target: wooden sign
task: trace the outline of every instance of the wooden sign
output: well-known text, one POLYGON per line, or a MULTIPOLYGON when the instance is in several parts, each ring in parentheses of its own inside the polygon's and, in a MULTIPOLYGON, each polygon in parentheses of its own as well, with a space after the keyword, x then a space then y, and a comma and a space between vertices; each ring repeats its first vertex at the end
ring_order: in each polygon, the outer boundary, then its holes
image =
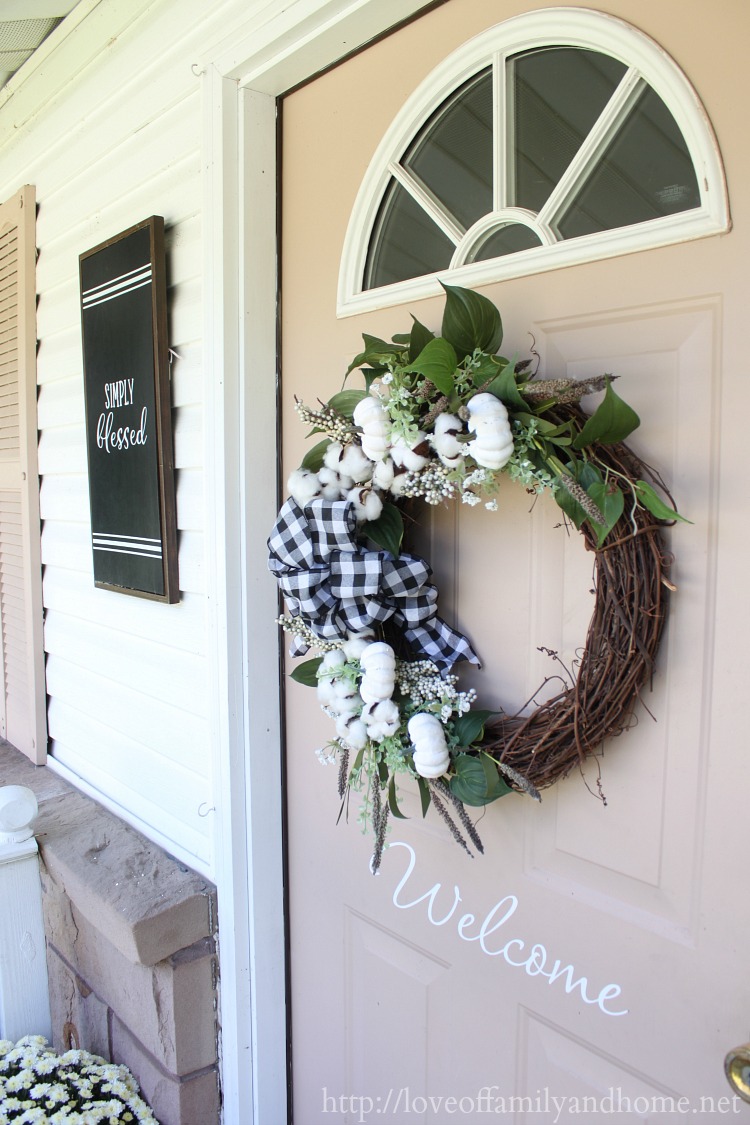
POLYGON ((178 602, 176 523, 166 315, 166 290, 163 218, 154 216, 79 256, 86 415, 94 579, 97 587, 168 602, 178 602))

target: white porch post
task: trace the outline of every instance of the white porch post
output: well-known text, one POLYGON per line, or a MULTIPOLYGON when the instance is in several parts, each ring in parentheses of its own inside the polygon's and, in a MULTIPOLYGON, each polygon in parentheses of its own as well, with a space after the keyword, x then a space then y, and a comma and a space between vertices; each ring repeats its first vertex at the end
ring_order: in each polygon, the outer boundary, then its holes
POLYGON ((16 1041, 24 1035, 39 1034, 51 1040, 51 1025, 37 844, 30 825, 39 810, 33 791, 23 786, 9 785, 0 788, 0 1038, 16 1041))

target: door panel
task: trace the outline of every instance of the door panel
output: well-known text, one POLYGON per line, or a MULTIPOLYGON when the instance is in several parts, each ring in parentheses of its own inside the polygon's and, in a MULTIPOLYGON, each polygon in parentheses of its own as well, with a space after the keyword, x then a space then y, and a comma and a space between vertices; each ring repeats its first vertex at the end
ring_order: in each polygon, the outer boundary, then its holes
MULTIPOLYGON (((342 1121, 443 1122, 502 1112, 519 1122, 576 1121, 587 1096, 592 1120, 667 1122, 691 1113, 742 1114, 722 1076, 723 1055, 750 1032, 750 1003, 743 957, 750 911, 729 862, 746 844, 748 766, 741 712, 747 609, 741 590, 747 549, 744 414, 744 287, 748 249, 748 156, 734 106, 747 74, 739 54, 750 13, 729 2, 712 6, 712 18, 731 26, 718 63, 699 0, 655 4, 622 1, 609 10, 653 35, 681 64, 711 112, 727 166, 735 227, 731 234, 503 283, 485 290, 504 315, 506 354, 538 352, 544 377, 615 373, 622 393, 643 418, 632 446, 669 481, 679 506, 693 522, 668 533, 676 591, 653 685, 632 729, 606 746, 601 759, 544 793, 542 805, 511 795, 477 818, 486 855, 469 861, 432 812, 422 821, 417 794, 407 791, 378 878, 369 875, 370 841, 358 831, 354 796, 349 824, 337 824, 336 768, 321 768, 313 752, 333 734, 311 691, 286 679, 294 1104, 297 1125, 342 1121), (670 1114, 668 1098, 691 1100, 670 1114)), ((443 309, 440 298, 336 321, 338 263, 349 214, 369 159, 402 102, 435 64, 469 36, 524 9, 506 0, 453 0, 284 99, 283 305, 283 424, 285 475, 299 464, 307 445, 292 402, 332 396, 365 332, 386 336, 409 329, 410 313, 437 329, 443 309)), ((442 615, 470 636, 485 666, 461 674, 461 686, 476 686, 482 705, 517 710, 558 667, 541 649, 554 650, 569 668, 584 638, 592 606, 592 563, 579 537, 560 528, 557 507, 503 481, 498 513, 452 508, 424 521, 419 540, 440 589, 442 615)))

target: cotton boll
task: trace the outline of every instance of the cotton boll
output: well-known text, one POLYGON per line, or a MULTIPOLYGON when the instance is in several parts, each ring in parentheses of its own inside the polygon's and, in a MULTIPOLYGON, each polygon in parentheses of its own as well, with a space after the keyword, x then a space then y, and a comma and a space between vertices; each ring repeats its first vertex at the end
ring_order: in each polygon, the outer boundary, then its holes
POLYGON ((342 475, 346 475, 355 484, 361 484, 370 480, 373 475, 374 466, 373 462, 365 453, 361 445, 353 442, 345 447, 339 470, 342 475))
POLYGON ((321 670, 330 671, 341 669, 346 662, 346 657, 342 649, 338 648, 327 652, 323 654, 321 662, 321 670))
POLYGON ((321 488, 321 492, 323 499, 333 502, 340 500, 352 486, 352 482, 346 479, 342 479, 336 471, 325 466, 322 467, 317 475, 321 488))
POLYGON ((465 461, 464 455, 458 455, 454 457, 450 457, 443 454, 439 454, 439 461, 446 467, 453 470, 461 469, 465 461))
POLYGON ((320 679, 317 684, 317 698, 321 707, 335 709, 336 699, 336 695, 333 682, 327 679, 320 679))
POLYGON ((438 416, 435 423, 434 435, 431 439, 431 443, 443 465, 452 469, 460 468, 464 460, 464 443, 459 442, 457 435, 463 432, 463 425, 460 419, 455 415, 442 413, 438 416))
POLYGON ((321 487, 317 475, 306 469, 297 469, 290 476, 287 483, 288 491, 296 503, 303 508, 321 494, 321 487))
POLYGON ((394 478, 394 468, 393 461, 389 457, 375 463, 372 479, 375 486, 384 491, 386 491, 390 488, 394 478))
POLYGON ((390 494, 397 497, 402 495, 406 486, 408 476, 408 472, 402 472, 395 475, 390 486, 390 494))
POLYGON ((369 738, 368 729, 361 720, 353 716, 340 715, 336 722, 336 731, 338 736, 347 743, 351 750, 358 751, 364 748, 369 738))
POLYGON ((358 637, 354 636, 342 644, 342 649, 348 660, 358 660, 363 650, 370 641, 370 637, 358 637))
POLYGON ((390 698, 377 702, 373 702, 362 712, 362 719, 369 728, 376 726, 385 732, 385 737, 395 734, 400 724, 400 717, 398 708, 395 702, 390 698))
POLYGON ((354 504, 357 519, 361 521, 369 521, 377 519, 382 511, 383 503, 380 497, 370 489, 363 489, 354 487, 347 494, 346 499, 354 504))
POLYGON ((366 727, 370 741, 380 743, 389 735, 386 727, 382 724, 374 723, 366 727))
POLYGON ((324 454, 323 462, 325 466, 338 472, 340 468, 340 463, 344 448, 343 443, 331 441, 327 447, 324 454))
POLYGON ((391 448, 391 454, 394 464, 409 471, 419 471, 427 465, 429 459, 427 437, 423 432, 419 431, 408 445, 401 435, 393 441, 391 448))
POLYGON ((359 711, 362 705, 362 699, 358 691, 346 682, 340 681, 336 681, 333 686, 334 688, 334 701, 330 706, 340 714, 351 714, 359 711))

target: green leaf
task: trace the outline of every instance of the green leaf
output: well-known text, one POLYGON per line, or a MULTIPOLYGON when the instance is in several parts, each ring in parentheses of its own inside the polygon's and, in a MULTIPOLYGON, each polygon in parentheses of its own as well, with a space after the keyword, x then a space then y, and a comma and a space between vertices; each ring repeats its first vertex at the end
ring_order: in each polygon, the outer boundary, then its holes
POLYGON ((493 762, 484 755, 458 754, 454 761, 455 774, 450 781, 450 787, 455 796, 465 804, 476 807, 485 805, 512 791, 502 780, 493 762))
POLYGON ((409 361, 412 362, 417 358, 426 346, 435 337, 433 332, 421 323, 412 314, 413 324, 412 329, 408 339, 409 349, 409 361))
POLYGON ((391 553, 395 559, 399 557, 404 531, 403 519, 400 511, 394 504, 385 503, 381 514, 377 520, 369 521, 366 525, 365 530, 368 537, 379 546, 391 553))
POLYGON ((368 364, 375 367, 381 366, 386 359, 398 357, 403 353, 403 346, 396 343, 391 343, 365 333, 363 339, 365 345, 364 350, 353 359, 347 369, 347 375, 356 368, 368 364))
POLYGON ((301 464, 301 468, 317 473, 323 465, 326 451, 331 442, 331 438, 326 438, 308 450, 301 464))
POLYGON ((316 687, 318 682, 317 673, 322 663, 322 657, 318 657, 306 661, 301 664, 297 665, 291 673, 291 679, 305 686, 316 687))
POLYGON ((510 360, 486 389, 490 393, 502 401, 510 411, 528 411, 528 404, 523 398, 519 391, 514 372, 514 361, 510 360))
POLYGON ((580 432, 573 442, 573 448, 582 449, 596 441, 602 444, 611 444, 623 441, 640 425, 640 419, 636 412, 617 395, 612 388, 611 381, 608 380, 604 398, 594 413, 588 419, 580 432))
POLYGON ((601 547, 607 536, 620 518, 624 509, 624 495, 618 487, 612 492, 603 481, 592 484, 587 490, 588 494, 601 511, 605 518, 605 523, 601 525, 591 520, 590 521, 597 533, 597 546, 601 547))
POLYGON ((693 523, 681 515, 662 500, 651 485, 641 479, 633 483, 639 503, 660 520, 676 520, 688 523, 693 523))
POLYGON ((409 819, 400 810, 397 802, 395 777, 391 777, 388 787, 388 804, 391 812, 396 818, 403 819, 409 819))
POLYGON ((431 795, 427 781, 422 777, 420 775, 417 780, 420 795, 422 815, 425 818, 431 802, 431 795))
POLYGON ((355 406, 368 395, 366 391, 353 389, 341 391, 336 394, 329 400, 327 405, 341 415, 352 421, 355 406))
POLYGON ((472 368, 471 376, 475 386, 479 387, 483 385, 510 362, 504 357, 483 354, 478 357, 478 365, 472 368))
POLYGON ((499 712, 487 710, 468 711, 456 719, 453 724, 453 729, 458 741, 458 747, 467 748, 482 737, 484 732, 484 727, 488 719, 499 712))
POLYGON ((442 284, 446 294, 446 303, 443 316, 441 334, 455 349, 460 360, 471 354, 477 348, 491 355, 497 352, 502 341, 503 333, 500 315, 495 306, 484 296, 474 291, 442 284))
POLYGON ((564 487, 560 486, 555 492, 554 499, 563 512, 564 512, 575 526, 579 531, 587 517, 586 513, 578 502, 564 487))
POLYGON ((442 338, 434 338, 427 343, 413 363, 405 371, 419 373, 431 381, 443 395, 450 396, 454 387, 454 380, 453 376, 457 366, 457 358, 455 350, 448 341, 442 338))
POLYGON ((487 790, 490 795, 488 799, 490 801, 495 800, 513 791, 500 774, 496 764, 489 755, 482 753, 479 759, 483 767, 487 784, 487 790))

